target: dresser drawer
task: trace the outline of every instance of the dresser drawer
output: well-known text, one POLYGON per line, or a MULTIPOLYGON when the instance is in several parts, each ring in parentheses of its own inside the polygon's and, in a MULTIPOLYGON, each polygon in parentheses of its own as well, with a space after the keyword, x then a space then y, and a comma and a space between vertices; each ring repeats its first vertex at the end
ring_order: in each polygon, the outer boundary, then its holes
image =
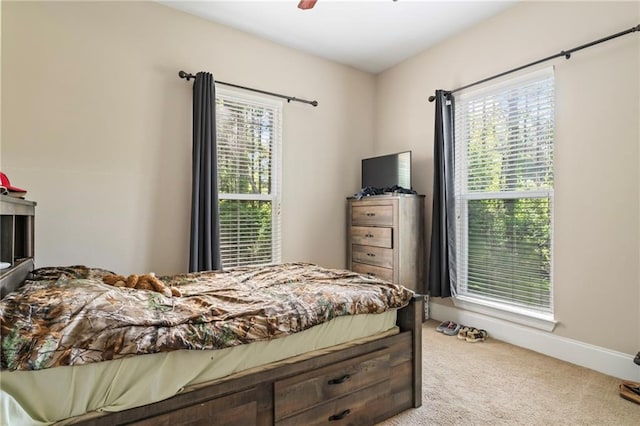
POLYGON ((384 280, 393 282, 393 269, 385 268, 377 266, 362 263, 352 262, 351 270, 358 273, 367 275, 378 278, 384 280))
MULTIPOLYGON (((282 419, 289 418, 318 405, 334 399, 340 398, 359 390, 389 379, 389 370, 390 356, 386 351, 382 350, 348 360, 287 379, 278 381, 274 385, 274 413, 276 422, 282 419)), ((336 413, 329 413, 327 417, 331 415, 336 413)), ((304 422, 296 424, 307 424, 304 422)))
POLYGON ((380 416, 389 405, 390 397, 390 384, 387 380, 343 397, 313 407, 296 415, 275 422, 276 426, 323 425, 373 425, 380 420, 380 416))
POLYGON ((388 248, 393 248, 392 234, 393 228, 371 227, 353 226, 351 229, 351 238, 353 244, 374 246, 388 248))
POLYGON ((388 268, 393 268, 393 250, 389 248, 385 248, 365 245, 360 245, 354 244, 352 247, 352 256, 353 262, 361 263, 388 268))
POLYGON ((362 203, 362 205, 358 205, 354 202, 351 212, 351 221, 353 225, 393 226, 393 207, 391 204, 387 205, 367 205, 366 203, 362 203))

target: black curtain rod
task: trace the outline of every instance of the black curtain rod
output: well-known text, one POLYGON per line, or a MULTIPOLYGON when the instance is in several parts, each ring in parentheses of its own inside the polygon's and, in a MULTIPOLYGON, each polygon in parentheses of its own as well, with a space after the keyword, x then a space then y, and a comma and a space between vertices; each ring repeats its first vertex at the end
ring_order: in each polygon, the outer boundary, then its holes
MULTIPOLYGON (((216 80, 214 80, 216 84, 220 84, 228 86, 251 91, 285 99, 289 102, 293 101, 298 102, 309 104, 317 108, 318 104, 317 100, 311 101, 307 100, 289 96, 275 93, 247 87, 243 86, 216 80)), ((191 78, 195 79, 196 76, 181 70, 178 74, 180 78, 185 78, 188 82, 191 78)))
MULTIPOLYGON (((595 45, 630 33, 640 31, 640 25, 631 28, 591 42, 565 51, 564 50, 556 54, 509 70, 481 80, 475 82, 446 92, 449 94, 457 92, 503 76, 556 58, 564 56, 567 60, 571 58, 572 53, 595 45)), ((431 102, 435 101, 435 96, 431 96, 427 99, 431 102)))

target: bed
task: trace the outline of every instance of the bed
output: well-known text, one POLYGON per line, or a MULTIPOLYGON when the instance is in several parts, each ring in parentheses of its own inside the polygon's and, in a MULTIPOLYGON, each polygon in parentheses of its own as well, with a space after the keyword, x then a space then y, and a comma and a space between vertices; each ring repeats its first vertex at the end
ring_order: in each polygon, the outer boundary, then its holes
POLYGON ((113 287, 102 281, 108 271, 86 267, 43 268, 33 271, 19 287, 0 301, 2 336, 0 414, 3 424, 83 424, 102 425, 129 424, 151 425, 204 424, 270 425, 331 424, 374 424, 409 408, 421 406, 421 337, 422 297, 401 286, 349 271, 324 268, 300 262, 159 277, 164 283, 180 290, 180 296, 171 297, 152 291, 113 287))

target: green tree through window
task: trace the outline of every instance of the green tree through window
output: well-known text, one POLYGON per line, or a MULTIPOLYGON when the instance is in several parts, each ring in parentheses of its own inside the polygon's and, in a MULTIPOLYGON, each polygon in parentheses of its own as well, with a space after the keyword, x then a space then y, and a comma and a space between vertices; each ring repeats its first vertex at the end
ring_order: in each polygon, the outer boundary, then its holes
POLYGON ((218 94, 216 110, 218 171, 222 263, 224 267, 254 264, 262 264, 280 261, 279 232, 279 149, 280 142, 281 104, 242 96, 226 93, 218 94))
POLYGON ((456 203, 457 220, 458 252, 457 260, 458 294, 545 314, 552 314, 552 239, 554 92, 553 73, 544 70, 498 86, 460 96, 455 105, 456 203))

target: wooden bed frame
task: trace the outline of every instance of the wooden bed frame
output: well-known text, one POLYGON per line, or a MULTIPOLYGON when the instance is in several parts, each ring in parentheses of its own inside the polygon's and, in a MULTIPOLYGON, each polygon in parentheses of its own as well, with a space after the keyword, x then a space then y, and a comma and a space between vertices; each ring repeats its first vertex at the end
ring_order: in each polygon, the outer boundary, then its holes
POLYGON ((422 406, 421 343, 423 296, 415 295, 409 305, 399 310, 397 324, 400 330, 398 334, 284 365, 280 363, 256 373, 194 386, 167 400, 119 412, 94 412, 59 422, 60 425, 103 425, 108 426, 124 424, 145 425, 183 425, 192 424, 215 425, 259 425, 374 424, 410 408, 422 406))
MULTIPOLYGON (((57 425, 103 425, 108 426, 124 424, 147 425, 262 425, 374 424, 412 407, 420 407, 422 402, 422 336, 423 296, 415 295, 407 306, 399 310, 396 323, 400 333, 356 345, 324 350, 319 355, 289 362, 279 362, 265 366, 257 372, 236 375, 191 387, 166 400, 118 412, 92 412, 58 422, 57 425)), ((3 234, 3 254, 6 247, 11 247, 12 267, 0 276, 0 289, 3 295, 21 285, 33 268, 33 220, 35 203, 2 196, 0 200, 3 234), (10 229, 10 238, 4 238, 10 229)))

